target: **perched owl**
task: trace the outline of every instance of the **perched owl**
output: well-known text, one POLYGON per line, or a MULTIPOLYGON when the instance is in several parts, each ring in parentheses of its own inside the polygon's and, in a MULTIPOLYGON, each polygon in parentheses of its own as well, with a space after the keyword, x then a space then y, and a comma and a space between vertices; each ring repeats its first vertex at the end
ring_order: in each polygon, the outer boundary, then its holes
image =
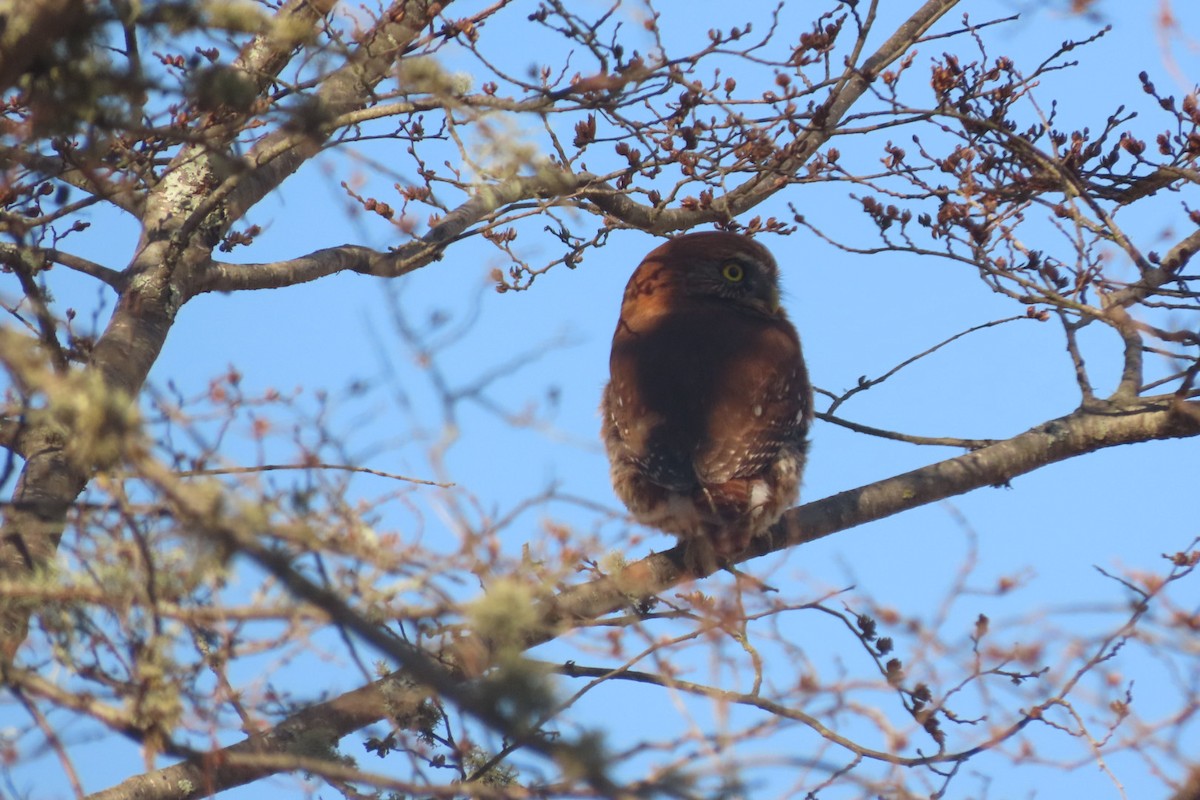
POLYGON ((610 379, 602 398, 602 430, 615 491, 639 522, 678 536, 687 544, 689 567, 704 574, 745 550, 752 539, 768 530, 797 499, 812 414, 812 393, 797 333, 779 304, 778 267, 766 247, 744 236, 725 232, 700 232, 676 237, 649 253, 628 281, 611 349, 610 379))

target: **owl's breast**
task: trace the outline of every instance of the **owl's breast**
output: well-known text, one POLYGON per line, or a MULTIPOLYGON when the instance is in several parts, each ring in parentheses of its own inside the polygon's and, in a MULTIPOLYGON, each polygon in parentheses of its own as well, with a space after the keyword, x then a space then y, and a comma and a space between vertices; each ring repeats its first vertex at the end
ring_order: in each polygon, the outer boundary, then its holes
POLYGON ((670 313, 640 314, 617 327, 610 362, 611 382, 606 392, 605 411, 624 447, 658 483, 682 489, 712 480, 723 480, 769 462, 787 435, 780 415, 787 415, 787 425, 796 423, 800 387, 796 372, 803 369, 794 331, 786 320, 774 320, 755 315, 731 313, 727 307, 697 303, 670 313))

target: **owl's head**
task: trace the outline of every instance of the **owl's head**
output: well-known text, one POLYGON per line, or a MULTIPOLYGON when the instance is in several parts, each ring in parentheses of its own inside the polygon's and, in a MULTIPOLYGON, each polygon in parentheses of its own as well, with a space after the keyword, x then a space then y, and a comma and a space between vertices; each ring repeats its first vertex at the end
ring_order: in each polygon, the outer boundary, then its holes
POLYGON ((632 277, 626 290, 626 302, 653 303, 668 296, 698 298, 714 298, 758 314, 773 316, 781 314, 779 301, 778 268, 770 252, 761 244, 745 236, 727 232, 711 231, 687 234, 671 239, 648 254, 632 277))

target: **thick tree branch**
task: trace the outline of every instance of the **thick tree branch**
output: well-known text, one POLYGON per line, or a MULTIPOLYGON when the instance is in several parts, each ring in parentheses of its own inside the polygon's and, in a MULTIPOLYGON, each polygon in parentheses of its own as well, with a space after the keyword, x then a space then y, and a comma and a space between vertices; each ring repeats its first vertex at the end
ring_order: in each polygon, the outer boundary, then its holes
POLYGON ((1080 409, 1067 416, 1051 420, 1017 436, 969 453, 795 509, 786 514, 782 528, 776 530, 765 552, 818 539, 832 533, 982 487, 1005 485, 1015 478, 1054 463, 1113 446, 1200 435, 1200 403, 1163 401, 1116 406, 1111 404, 1091 409, 1080 409))
POLYGON ((1200 249, 1200 228, 1175 244, 1161 261, 1160 265, 1143 269, 1141 278, 1136 282, 1105 297, 1107 304, 1128 307, 1140 302, 1152 294, 1161 286, 1177 278, 1185 267, 1200 249))
POLYGON ((848 65, 846 75, 813 117, 820 122, 806 130, 786 146, 786 156, 776 164, 767 165, 752 178, 723 196, 715 198, 711 207, 703 210, 678 209, 661 209, 636 203, 625 193, 593 187, 581 194, 609 214, 639 229, 660 234, 689 228, 702 223, 729 220, 753 208, 789 184, 792 176, 823 145, 836 133, 839 123, 882 71, 902 56, 943 16, 957 4, 959 0, 929 0, 906 21, 859 67, 848 65))
POLYGON ((503 183, 480 187, 469 200, 444 217, 427 233, 388 253, 354 245, 327 248, 296 258, 278 262, 250 264, 211 263, 188 293, 188 297, 207 292, 228 292, 244 290, 277 288, 305 283, 343 271, 351 271, 379 277, 399 277, 441 258, 442 252, 471 226, 505 205, 535 197, 551 196, 570 191, 573 185, 571 176, 547 169, 540 176, 515 178, 503 183))
POLYGON ((330 13, 337 4, 337 0, 288 0, 273 15, 267 31, 256 36, 244 46, 232 65, 251 79, 259 92, 266 90, 292 59, 296 51, 296 46, 306 38, 302 33, 311 31, 316 22, 330 13))
MULTIPOLYGON (((89 437, 50 422, 33 426, 22 435, 21 446, 27 457, 12 497, 12 507, 3 522, 3 538, 0 542, 0 577, 9 578, 38 571, 55 556, 68 509, 94 473, 105 466, 100 460, 116 458, 116 451, 83 455, 78 445, 89 437)), ((139 392, 164 343, 177 310, 180 294, 172 281, 175 264, 182 256, 161 239, 142 249, 130 267, 129 277, 106 328, 95 344, 84 372, 96 378, 95 383, 82 382, 77 386, 88 386, 96 401, 112 408, 117 418, 124 418, 139 392)), ((31 605, 0 597, 0 660, 11 659, 26 637, 31 605)))
MULTIPOLYGON (((120 295, 105 331, 97 341, 86 369, 100 379, 113 404, 133 403, 158 356, 180 306, 188 298, 183 287, 207 265, 211 244, 195 234, 216 204, 211 195, 222 147, 238 135, 238 125, 222 131, 213 131, 209 140, 182 148, 144 200, 126 200, 122 207, 139 210, 144 228, 136 253, 120 279, 94 269, 90 273, 119 288, 120 295)), ((55 555, 68 509, 95 471, 105 466, 71 453, 71 431, 31 429, 22 437, 28 456, 13 496, 13 510, 7 515, 0 544, 0 578, 25 574, 39 569, 55 555)), ((295 39, 277 36, 282 27, 257 37, 243 51, 239 63, 254 74, 256 85, 263 87, 288 63, 295 49, 295 39)), ((12 658, 26 635, 31 607, 0 599, 0 659, 12 658)), ((283 8, 283 14, 309 27, 332 7, 328 1, 294 0, 283 8)))
MULTIPOLYGON (((394 72, 396 64, 405 51, 451 0, 397 0, 381 12, 374 28, 360 39, 345 65, 324 78, 312 99, 314 108, 322 117, 336 117, 370 105, 377 85, 394 72)), ((285 128, 266 136, 254 146, 245 159, 249 171, 228 179, 213 199, 228 196, 228 218, 237 220, 268 193, 276 188, 319 150, 329 134, 319 132, 299 141, 291 130, 285 128), (290 145, 279 149, 281 141, 290 145)))
MULTIPOLYGON (((230 292, 279 288, 302 284, 345 271, 351 271, 363 274, 374 274, 378 264, 391 260, 394 254, 380 252, 368 247, 347 244, 338 247, 324 248, 302 256, 278 262, 239 264, 212 261, 190 293, 194 295, 212 292, 230 292)), ((416 253, 404 262, 408 268, 400 270, 398 274, 414 270, 437 258, 437 252, 431 252, 423 260, 416 253)))
MULTIPOLYGON (((1099 409, 1080 410, 985 448, 792 509, 768 537, 756 541, 739 562, 808 542, 882 518, 986 486, 1001 485, 1044 466, 1111 446, 1165 439, 1200 436, 1200 402, 1164 401, 1121 407, 1111 404, 1099 409)), ((402 723, 415 718, 427 693, 412 686, 411 676, 401 672, 289 717, 270 731, 210 754, 207 758, 188 761, 130 779, 91 798, 95 800, 172 800, 228 789, 276 773, 275 760, 254 763, 255 753, 276 756, 293 752, 303 744, 301 731, 318 731, 329 743, 388 716, 402 723), (180 794, 180 786, 206 787, 205 791, 180 794)), ((538 626, 528 632, 524 644, 528 648, 544 643, 581 624, 627 607, 635 598, 653 596, 691 577, 684 568, 684 547, 678 546, 668 551, 647 556, 616 575, 569 588, 540 604, 538 626)), ((457 661, 469 661, 476 671, 488 666, 491 646, 484 636, 471 636, 456 644, 457 661)))

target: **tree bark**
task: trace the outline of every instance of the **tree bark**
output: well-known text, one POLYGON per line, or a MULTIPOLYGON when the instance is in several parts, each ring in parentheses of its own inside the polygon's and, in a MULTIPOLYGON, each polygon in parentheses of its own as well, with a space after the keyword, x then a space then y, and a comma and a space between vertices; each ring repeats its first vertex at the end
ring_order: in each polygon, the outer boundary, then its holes
MULTIPOLYGON (((115 402, 135 402, 182 304, 193 296, 210 266, 213 244, 245 211, 320 149, 320 139, 310 137, 251 169, 244 178, 216 179, 230 142, 218 138, 183 148, 139 208, 142 213, 142 234, 137 253, 123 273, 119 301, 84 370, 98 376, 115 402), (212 214, 224 203, 226 214, 212 214)), ((26 459, 0 539, 0 579, 16 578, 44 568, 54 556, 64 529, 67 511, 92 476, 107 464, 79 458, 71 450, 71 432, 34 428, 22 431, 18 450, 26 459)), ((337 112, 370 104, 373 87, 388 75, 395 61, 446 3, 427 0, 398 2, 382 16, 372 36, 362 39, 347 65, 328 77, 320 98, 337 112)), ((284 68, 294 54, 292 47, 269 36, 254 39, 238 61, 261 87, 284 68)), ((27 634, 31 607, 0 597, 0 661, 11 661, 27 634)), ((295 0, 281 11, 311 25, 333 8, 333 0, 295 0)), ((263 148, 273 152, 274 137, 267 137, 249 156, 252 162, 263 148)), ((236 136, 237 126, 226 126, 228 140, 236 136)))

